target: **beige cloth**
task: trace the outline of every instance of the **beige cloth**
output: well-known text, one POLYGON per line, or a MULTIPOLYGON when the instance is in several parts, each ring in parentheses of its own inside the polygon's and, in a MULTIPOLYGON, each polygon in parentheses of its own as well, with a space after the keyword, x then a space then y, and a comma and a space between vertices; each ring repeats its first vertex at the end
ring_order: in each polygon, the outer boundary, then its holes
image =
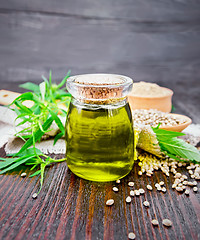
MULTIPOLYGON (((15 136, 16 130, 14 126, 14 121, 16 117, 16 114, 11 110, 5 107, 0 106, 0 148, 4 146, 5 146, 5 150, 7 154, 15 153, 19 151, 19 149, 23 146, 24 142, 20 138, 16 138, 15 136)), ((40 143, 36 143, 36 147, 46 154, 50 153, 63 154, 65 153, 66 148, 64 139, 59 139, 55 145, 53 145, 53 139, 50 139, 43 141, 40 143)), ((20 128, 16 129, 19 130, 19 129, 20 128)), ((56 128, 55 131, 56 133, 56 128)))

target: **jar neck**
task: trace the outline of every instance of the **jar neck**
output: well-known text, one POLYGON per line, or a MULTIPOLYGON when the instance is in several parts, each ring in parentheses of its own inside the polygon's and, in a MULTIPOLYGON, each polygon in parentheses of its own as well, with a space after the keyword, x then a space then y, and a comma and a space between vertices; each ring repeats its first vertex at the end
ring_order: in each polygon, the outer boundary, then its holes
POLYGON ((71 103, 74 105, 80 108, 88 108, 92 109, 103 108, 108 109, 113 108, 117 108, 122 107, 127 104, 127 97, 119 100, 120 101, 111 102, 107 103, 105 102, 99 101, 99 103, 95 102, 91 102, 90 100, 90 102, 80 101, 80 100, 73 97, 72 96, 71 103))

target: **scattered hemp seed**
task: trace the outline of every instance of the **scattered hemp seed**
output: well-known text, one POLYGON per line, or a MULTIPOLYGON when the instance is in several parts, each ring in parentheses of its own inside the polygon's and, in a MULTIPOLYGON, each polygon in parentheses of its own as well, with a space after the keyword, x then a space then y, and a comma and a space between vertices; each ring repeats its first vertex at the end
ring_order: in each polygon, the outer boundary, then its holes
POLYGON ((129 195, 126 199, 126 202, 129 203, 131 202, 131 197, 129 195))
POLYGON ((168 219, 163 219, 162 224, 167 227, 168 227, 172 226, 172 222, 168 219))
POLYGON ((128 234, 128 238, 134 240, 136 236, 133 232, 131 232, 128 234))
POLYGON ((147 189, 151 191, 153 189, 151 185, 147 185, 147 189))
POLYGON ((118 192, 118 188, 116 187, 114 187, 112 188, 114 192, 118 192))
POLYGON ((164 184, 164 182, 162 181, 158 184, 161 186, 165 185, 164 184))
POLYGON ((189 186, 193 186, 193 182, 189 181, 188 181, 187 185, 189 186))
POLYGON ((186 191, 185 189, 185 194, 188 195, 189 195, 190 191, 187 189, 186 191))
POLYGON ((179 179, 175 179, 175 182, 173 183, 177 184, 181 183, 181 180, 179 179))
POLYGON ((134 196, 135 195, 134 190, 131 190, 130 192, 130 196, 134 196))
POLYGON ((158 226, 158 220, 154 219, 150 222, 155 226, 158 226))
POLYGON ((183 185, 187 185, 188 183, 188 181, 183 181, 183 185))
POLYGON ((197 181, 193 181, 193 186, 196 186, 197 185, 197 181))
POLYGON ((148 201, 144 201, 143 204, 145 207, 149 207, 150 205, 148 201))
POLYGON ((138 190, 140 194, 144 194, 145 193, 144 189, 141 188, 138 190))
POLYGON ((110 199, 106 201, 106 205, 109 206, 113 205, 114 204, 114 200, 112 199, 110 199))
POLYGON ((172 187, 174 190, 176 188, 176 184, 173 184, 172 187))
POLYGON ((194 173, 192 172, 194 171, 190 170, 187 172, 191 175, 194 173))
POLYGON ((37 197, 37 193, 34 193, 32 196, 33 199, 36 199, 37 197))
POLYGON ((138 174, 139 175, 141 176, 143 174, 142 171, 139 171, 138 174))
POLYGON ((181 173, 177 172, 179 173, 176 173, 175 178, 180 178, 181 177, 181 173))
POLYGON ((181 187, 176 187, 176 189, 178 192, 182 192, 183 190, 183 188, 181 187))
POLYGON ((120 181, 119 178, 117 181, 116 179, 116 183, 118 183, 119 185, 120 181))
POLYGON ((197 187, 193 187, 193 191, 196 192, 198 191, 198 188, 197 187))
POLYGON ((162 189, 160 185, 157 187, 158 192, 159 191, 162 191, 162 189))
POLYGON ((128 185, 129 186, 133 187, 134 186, 134 182, 129 182, 128 185))
POLYGON ((21 177, 26 177, 27 174, 24 172, 21 174, 21 177))
POLYGON ((162 187, 162 192, 166 192, 166 188, 164 187, 162 187))
POLYGON ((134 190, 135 195, 137 196, 141 195, 140 194, 139 190, 134 190))

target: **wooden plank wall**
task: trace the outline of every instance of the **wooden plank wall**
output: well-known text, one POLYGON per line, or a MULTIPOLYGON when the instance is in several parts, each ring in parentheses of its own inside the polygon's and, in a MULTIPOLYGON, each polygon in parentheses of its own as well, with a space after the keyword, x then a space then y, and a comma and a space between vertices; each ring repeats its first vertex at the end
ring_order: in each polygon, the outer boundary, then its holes
POLYGON ((163 86, 170 87, 175 91, 174 104, 180 112, 191 116, 196 122, 200 122, 200 116, 197 112, 196 103, 200 102, 200 78, 200 0, 87 0, 83 1, 79 0, 36 0, 32 1, 22 0, 0 0, 0 80, 1 88, 6 87, 8 83, 12 83, 30 81, 39 82, 42 74, 48 75, 49 68, 53 70, 53 77, 57 81, 65 75, 68 69, 72 69, 72 74, 100 72, 125 74, 137 81, 141 80, 159 83, 163 86))

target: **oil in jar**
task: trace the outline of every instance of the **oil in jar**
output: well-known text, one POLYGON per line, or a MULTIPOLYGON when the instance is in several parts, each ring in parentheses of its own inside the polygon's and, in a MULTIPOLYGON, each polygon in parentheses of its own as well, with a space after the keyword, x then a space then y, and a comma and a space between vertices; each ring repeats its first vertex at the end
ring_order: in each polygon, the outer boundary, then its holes
POLYGON ((133 164, 134 149, 133 126, 131 112, 129 105, 126 101, 116 104, 104 105, 90 106, 82 105, 75 101, 71 101, 66 125, 66 151, 67 163, 70 170, 78 176, 88 180, 103 182, 108 181, 113 181, 123 177, 131 171, 133 164))

